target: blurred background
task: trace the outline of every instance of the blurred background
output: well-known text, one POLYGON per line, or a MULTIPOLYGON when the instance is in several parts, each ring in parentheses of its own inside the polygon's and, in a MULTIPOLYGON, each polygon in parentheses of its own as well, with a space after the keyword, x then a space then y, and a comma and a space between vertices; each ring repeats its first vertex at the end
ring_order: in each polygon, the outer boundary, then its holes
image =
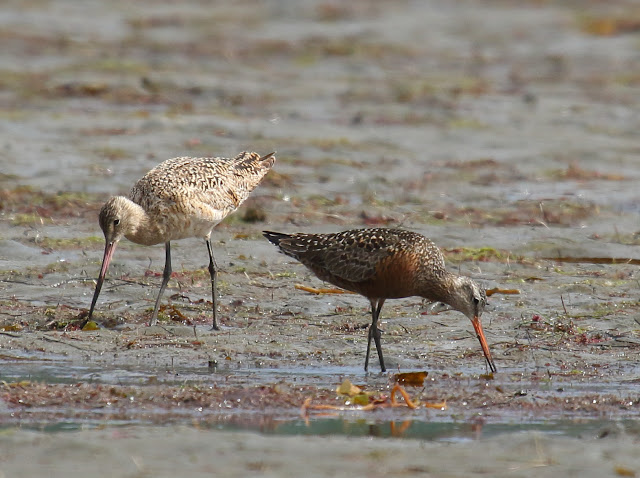
MULTIPOLYGON (((638 288, 640 189, 640 7, 636 1, 368 0, 161 1, 157 0, 3 0, 0 6, 0 316, 3 380, 23 380, 25 362, 40 372, 45 359, 51 368, 41 380, 85 382, 88 397, 94 397, 93 380, 138 386, 153 371, 159 375, 145 386, 189 378, 218 394, 247 391, 251 408, 254 387, 295 379, 333 392, 344 372, 360 374, 368 319, 367 301, 357 296, 311 296, 294 289, 294 283, 321 286, 303 267, 281 255, 260 236, 261 229, 326 232, 368 226, 405 227, 429 236, 442 248, 450 268, 506 292, 491 296, 483 324, 501 374, 490 388, 482 377, 483 361, 466 317, 452 312, 437 317, 417 298, 385 304, 384 349, 393 367, 436 369, 427 399, 448 399, 454 421, 480 413, 474 431, 485 422, 540 420, 540 406, 547 417, 614 417, 637 412, 638 288), (109 195, 126 194, 137 179, 161 161, 178 156, 234 156, 244 150, 278 154, 274 168, 246 203, 213 231, 214 250, 220 269, 220 314, 227 331, 219 335, 203 332, 210 319, 206 247, 196 238, 172 243, 174 277, 164 301, 178 305, 164 314, 163 322, 201 326, 198 338, 159 338, 143 336, 164 264, 164 249, 120 242, 97 310, 101 331, 50 340, 20 331, 65 330, 89 305, 105 246, 96 215, 109 195), (230 375, 201 375, 216 360, 230 375), (305 382, 309 369, 321 375, 305 382)), ((208 407, 219 402, 201 394, 208 407)), ((425 412, 412 418, 430 422, 425 412)))

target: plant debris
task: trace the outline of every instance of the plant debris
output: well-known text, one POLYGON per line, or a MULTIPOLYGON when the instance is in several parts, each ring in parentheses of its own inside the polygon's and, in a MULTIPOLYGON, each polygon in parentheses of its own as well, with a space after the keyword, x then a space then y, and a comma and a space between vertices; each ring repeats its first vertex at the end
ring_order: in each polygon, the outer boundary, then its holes
POLYGON ((420 387, 424 385, 424 381, 428 375, 428 372, 424 371, 419 372, 414 372, 398 373, 393 376, 393 380, 397 383, 409 386, 420 387))
POLYGON ((512 295, 516 295, 520 294, 520 290, 516 289, 509 289, 491 288, 493 289, 488 289, 486 290, 486 294, 488 297, 497 294, 512 295))
POLYGON ((343 289, 337 288, 315 288, 307 286, 300 284, 294 284, 295 289, 296 289, 319 295, 320 294, 355 294, 354 292, 343 289))
MULTIPOLYGON (((337 389, 339 395, 347 395, 349 398, 344 405, 337 405, 322 403, 316 404, 312 403, 312 397, 308 397, 304 402, 301 408, 301 415, 306 418, 309 414, 309 411, 371 411, 384 408, 388 408, 405 407, 411 409, 416 409, 420 407, 444 410, 447 408, 446 401, 435 403, 422 403, 414 401, 399 383, 395 383, 392 388, 390 394, 377 394, 365 391, 358 387, 353 386, 349 380, 345 380, 337 389), (364 403, 360 400, 351 400, 354 398, 360 398, 362 397, 368 398, 368 402, 364 403), (401 396, 404 402, 399 402, 396 395, 398 392, 401 396)), ((420 374, 427 372, 418 372, 420 374)))
POLYGON ((605 264, 621 264, 640 265, 640 259, 628 258, 599 257, 598 257, 572 257, 562 256, 558 257, 546 257, 542 259, 556 262, 575 263, 605 264))

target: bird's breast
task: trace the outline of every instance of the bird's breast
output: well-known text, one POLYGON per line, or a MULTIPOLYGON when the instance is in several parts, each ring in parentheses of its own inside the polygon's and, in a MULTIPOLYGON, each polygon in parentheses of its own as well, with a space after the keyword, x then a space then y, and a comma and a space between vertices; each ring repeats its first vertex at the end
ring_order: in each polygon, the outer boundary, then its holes
POLYGON ((411 263, 401 256, 392 256, 379 262, 376 267, 376 272, 372 278, 362 283, 360 287, 365 291, 368 297, 387 298, 399 298, 408 297, 416 295, 415 284, 416 271, 411 263))
POLYGON ((177 240, 192 237, 209 237, 212 230, 220 221, 215 221, 200 219, 192 217, 187 217, 179 221, 170 221, 166 224, 165 233, 166 240, 177 240))
POLYGON ((321 279, 343 288, 370 298, 400 298, 418 295, 416 289, 416 270, 411 261, 400 255, 395 255, 382 260, 376 265, 375 272, 365 279, 358 281, 345 280, 326 268, 310 267, 313 272, 321 279))

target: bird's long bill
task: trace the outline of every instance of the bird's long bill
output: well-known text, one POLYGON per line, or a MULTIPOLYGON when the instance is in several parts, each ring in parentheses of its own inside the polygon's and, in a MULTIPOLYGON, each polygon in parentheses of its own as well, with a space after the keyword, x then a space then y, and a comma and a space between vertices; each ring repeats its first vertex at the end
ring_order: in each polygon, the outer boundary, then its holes
POLYGON ((474 327, 477 336, 479 340, 484 354, 487 362, 492 372, 496 373, 497 371, 496 367, 493 361, 491 353, 484 334, 480 320, 479 316, 473 316, 472 323, 474 327))
POLYGON ((102 265, 99 276, 97 282, 88 317, 88 319, 91 319, 94 308, 100 293, 103 282, 111 260, 116 247, 117 242, 106 242, 102 265))

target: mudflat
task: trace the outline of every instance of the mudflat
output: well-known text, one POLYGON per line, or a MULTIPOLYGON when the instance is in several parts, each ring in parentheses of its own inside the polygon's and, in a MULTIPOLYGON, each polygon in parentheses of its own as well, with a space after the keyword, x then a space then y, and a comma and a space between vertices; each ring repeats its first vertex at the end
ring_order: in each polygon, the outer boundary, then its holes
POLYGON ((0 378, 1 476, 32 476, 45 470, 66 477, 80 469, 95 476, 178 472, 232 476, 299 476, 301 468, 316 476, 404 474, 522 476, 634 476, 640 472, 637 455, 640 333, 638 290, 639 149, 637 144, 640 65, 637 40, 640 18, 627 1, 564 3, 475 1, 463 2, 234 2, 230 4, 33 1, 6 1, 0 8, 3 37, 0 88, 0 378), (205 240, 189 239, 172 243, 173 273, 157 326, 147 327, 164 265, 164 249, 120 242, 96 308, 96 327, 78 331, 77 324, 90 305, 104 245, 96 214, 109 195, 126 194, 136 180, 161 161, 176 156, 233 156, 244 150, 278 154, 277 164, 244 205, 215 229, 212 240, 219 269, 219 331, 211 331, 210 288, 205 240), (277 252, 262 236, 261 230, 328 232, 358 227, 403 227, 428 236, 441 247, 450 269, 480 282, 491 293, 482 323, 499 373, 489 374, 469 320, 461 314, 415 298, 387 301, 381 315, 382 344, 389 373, 379 374, 375 359, 366 375, 363 368, 370 314, 367 300, 354 294, 308 293, 303 287, 328 288, 301 265, 277 252), (391 407, 396 372, 429 372, 422 383, 402 386, 415 409, 401 398, 391 407), (347 380, 358 387, 372 406, 361 410, 361 399, 336 391, 347 380))

